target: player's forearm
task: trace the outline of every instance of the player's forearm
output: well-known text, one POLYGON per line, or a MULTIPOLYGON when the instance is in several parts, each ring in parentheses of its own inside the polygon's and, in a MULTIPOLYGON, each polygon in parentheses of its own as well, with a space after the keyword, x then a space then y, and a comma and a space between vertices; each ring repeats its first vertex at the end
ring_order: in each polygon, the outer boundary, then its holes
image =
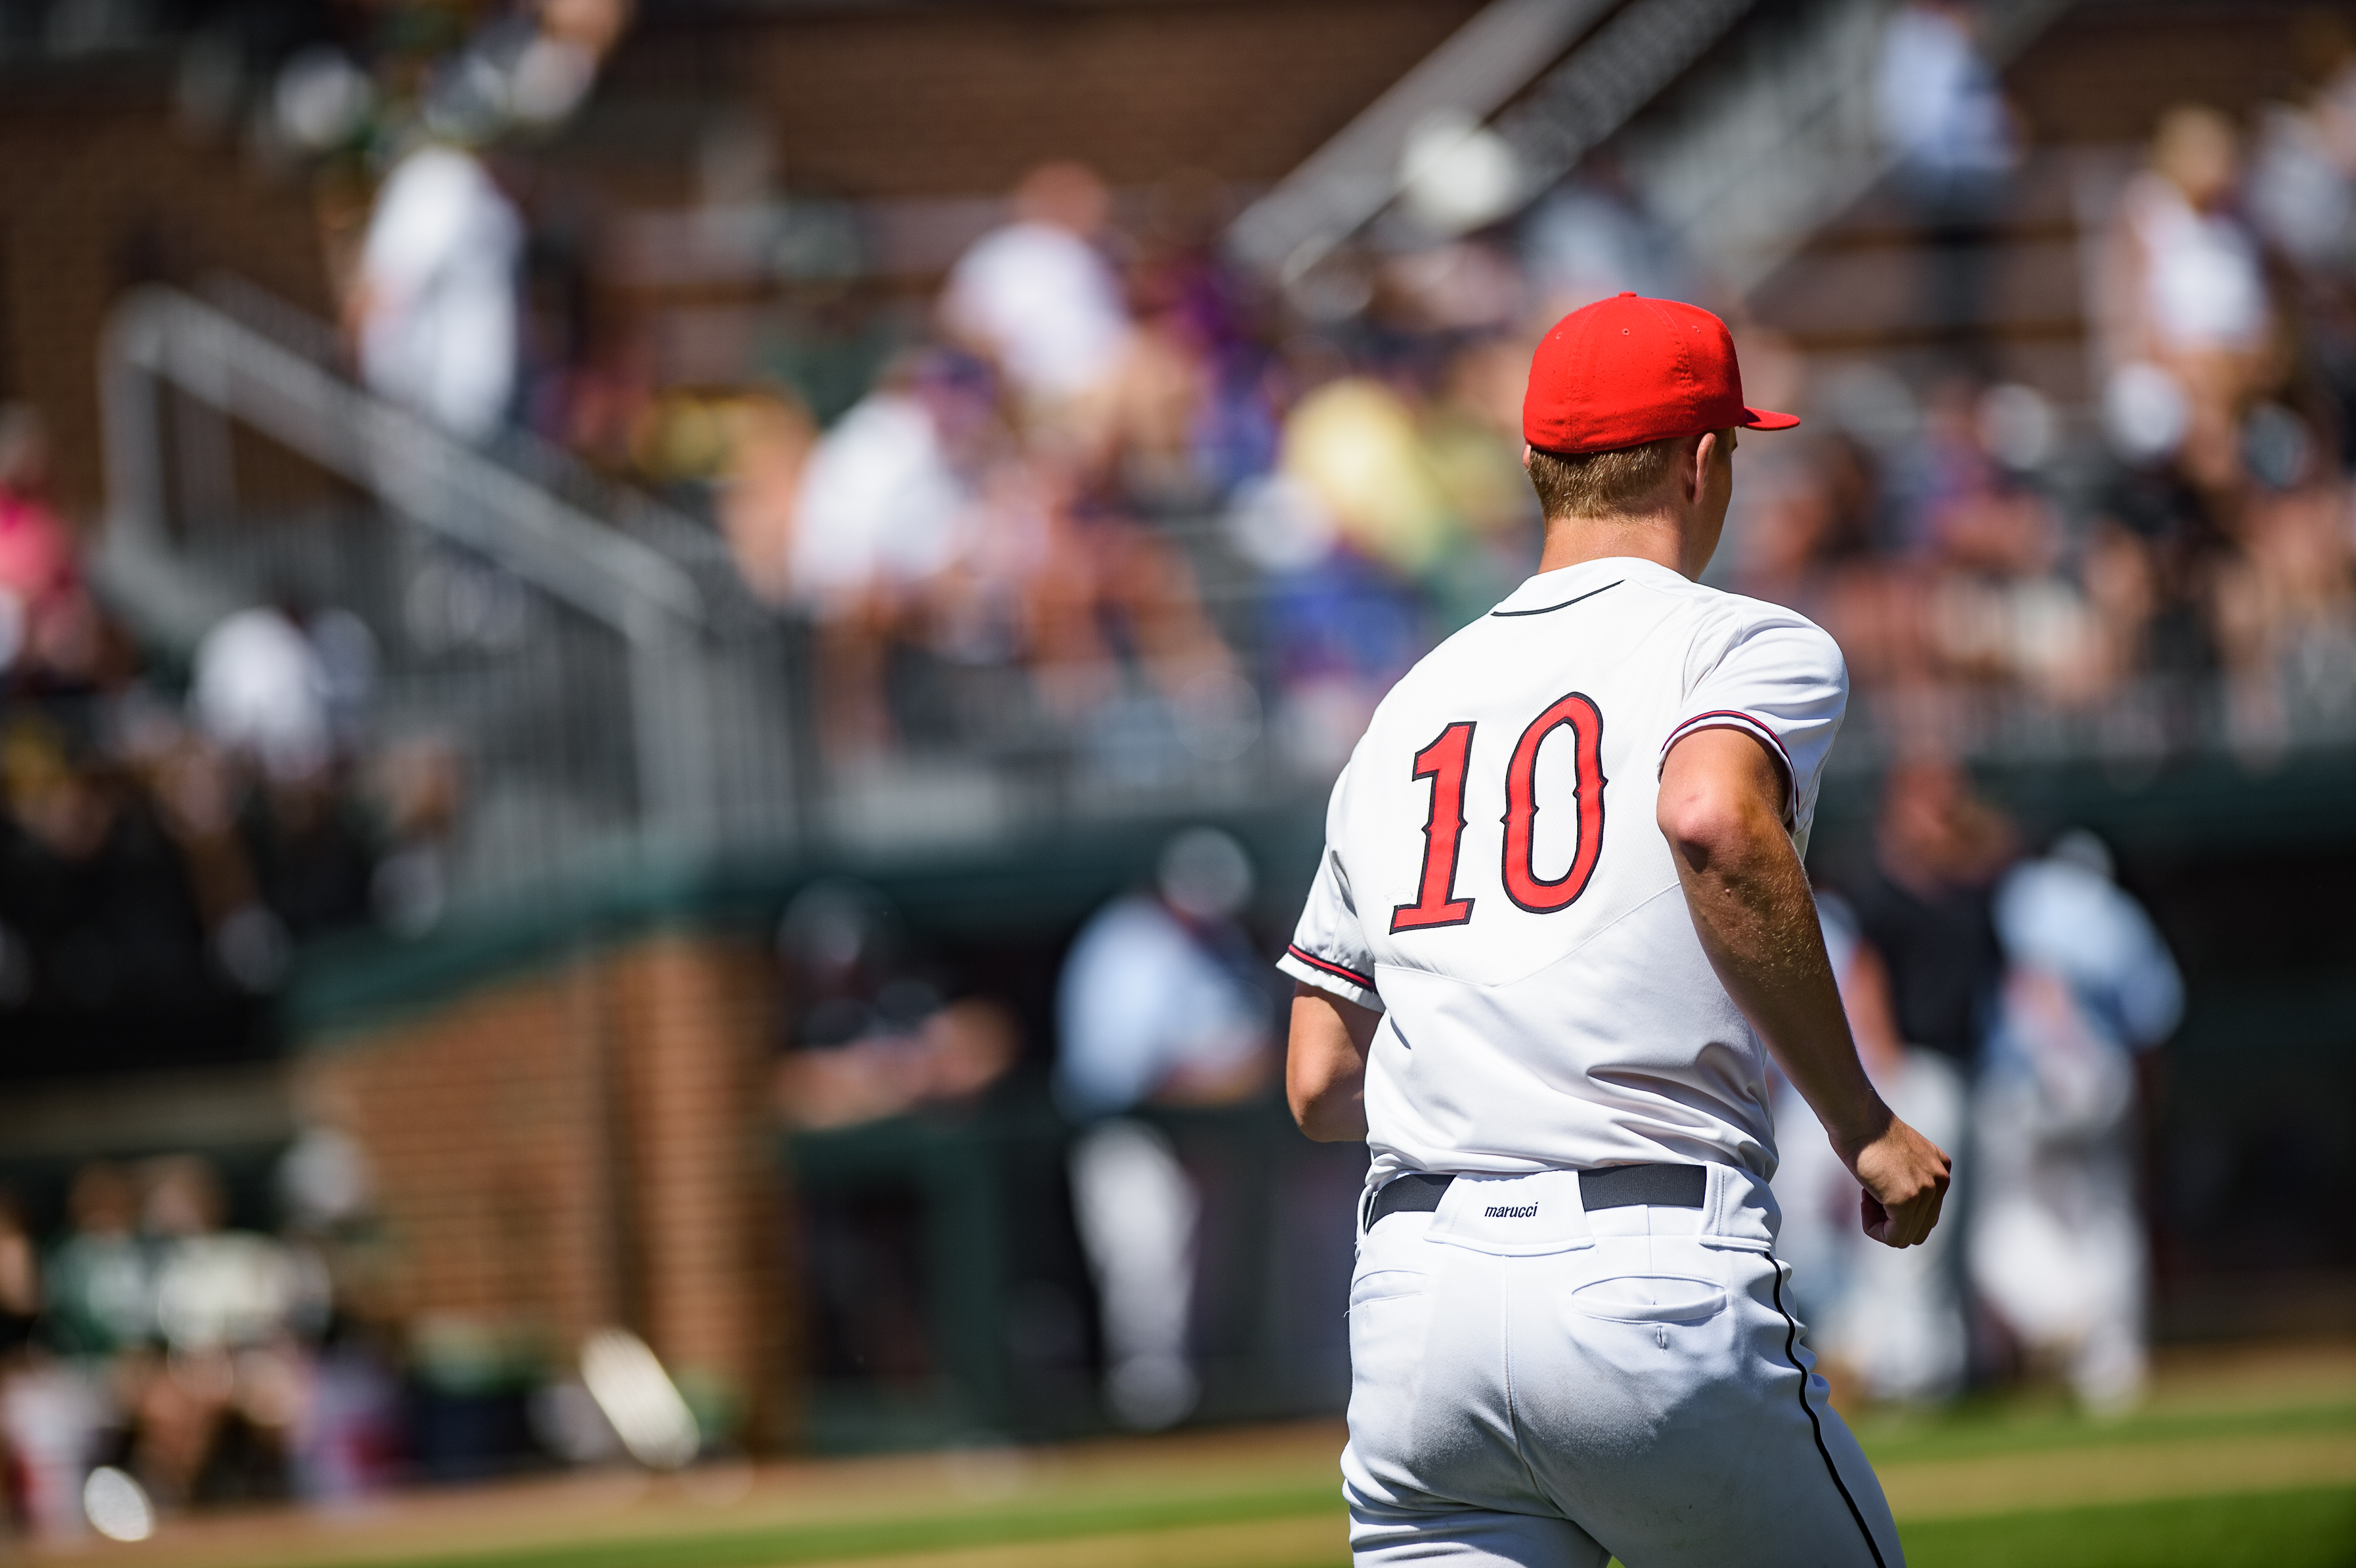
POLYGON ((1380 1015, 1312 987, 1296 983, 1287 1051, 1286 1080, 1288 1102, 1304 1135, 1318 1142, 1363 1140, 1368 1132, 1364 1104, 1365 1059, 1380 1015))
POLYGON ((1742 795, 1700 790, 1678 803, 1664 802, 1663 822, 1698 936, 1715 972, 1847 1158, 1886 1131, 1893 1117, 1862 1071, 1825 948, 1811 891, 1793 843, 1762 802, 1742 795))

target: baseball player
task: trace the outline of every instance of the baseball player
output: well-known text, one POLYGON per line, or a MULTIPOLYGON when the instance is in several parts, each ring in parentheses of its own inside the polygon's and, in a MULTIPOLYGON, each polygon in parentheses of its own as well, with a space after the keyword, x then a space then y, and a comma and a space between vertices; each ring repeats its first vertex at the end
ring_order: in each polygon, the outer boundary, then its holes
POLYGON ((1801 863, 1825 759, 1846 703, 1846 668, 1830 636, 1790 611, 1698 586, 1728 510, 1737 428, 1786 429, 1794 417, 1744 407, 1732 341, 1717 317, 1687 304, 1622 294, 1565 316, 1537 348, 1525 400, 1526 458, 1548 519, 1539 573, 1422 660, 1383 700, 1332 794, 1323 859, 1282 968, 1297 981, 1287 1073, 1293 1112, 1312 1137, 1367 1140, 1373 1151, 1350 1305, 1354 1384, 1344 1470, 1358 1564, 1674 1565, 1900 1564, 1899 1541, 1877 1480, 1813 1372, 1777 1258, 1768 1052, 1806 1098, 1861 1188, 1864 1232, 1891 1247, 1919 1243, 1938 1218, 1949 1160, 1888 1110, 1859 1066, 1801 863))

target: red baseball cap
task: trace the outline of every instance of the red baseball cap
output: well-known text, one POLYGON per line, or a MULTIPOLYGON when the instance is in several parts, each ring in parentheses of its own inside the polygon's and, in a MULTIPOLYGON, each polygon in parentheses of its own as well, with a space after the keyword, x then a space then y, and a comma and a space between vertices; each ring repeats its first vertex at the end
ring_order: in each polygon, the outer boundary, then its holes
POLYGON ((1547 332, 1534 354, 1523 411, 1525 440, 1535 449, 1561 453, 1601 452, 1735 426, 1780 431, 1799 424, 1796 415, 1746 407, 1731 335, 1719 316, 1690 304, 1624 293, 1567 315, 1547 332))

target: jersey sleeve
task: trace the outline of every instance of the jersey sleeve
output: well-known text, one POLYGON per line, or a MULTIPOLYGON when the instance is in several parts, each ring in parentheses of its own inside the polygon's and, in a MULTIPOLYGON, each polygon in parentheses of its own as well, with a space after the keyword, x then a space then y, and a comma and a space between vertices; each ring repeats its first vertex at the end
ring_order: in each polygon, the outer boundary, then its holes
POLYGON ((1825 765, 1846 708, 1848 686, 1845 662, 1833 637, 1803 617, 1765 604, 1747 604, 1747 611, 1697 641, 1689 662, 1684 712, 1662 743, 1662 759, 1676 741, 1703 729, 1739 729, 1760 741, 1775 759, 1785 780, 1784 825, 1804 851, 1825 765))
POLYGON ((1328 845, 1291 941, 1277 962, 1277 968, 1296 979, 1372 1009, 1380 1010, 1385 1007, 1376 988, 1373 956, 1366 944, 1339 853, 1328 845))
POLYGON ((1349 777, 1346 768, 1329 802, 1326 845, 1292 939, 1276 966, 1295 979, 1379 1012, 1385 1006, 1376 987, 1374 958, 1356 909, 1346 866, 1337 844, 1342 818, 1341 807, 1349 777))

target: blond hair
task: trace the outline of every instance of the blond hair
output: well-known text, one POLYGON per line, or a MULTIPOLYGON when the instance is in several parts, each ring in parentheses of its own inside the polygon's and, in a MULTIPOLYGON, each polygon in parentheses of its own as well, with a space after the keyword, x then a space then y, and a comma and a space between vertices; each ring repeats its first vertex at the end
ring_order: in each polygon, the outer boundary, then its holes
POLYGON ((1596 517, 1639 509, 1650 501, 1667 477, 1684 438, 1674 437, 1625 448, 1582 453, 1560 453, 1532 448, 1527 470, 1547 517, 1596 517))

